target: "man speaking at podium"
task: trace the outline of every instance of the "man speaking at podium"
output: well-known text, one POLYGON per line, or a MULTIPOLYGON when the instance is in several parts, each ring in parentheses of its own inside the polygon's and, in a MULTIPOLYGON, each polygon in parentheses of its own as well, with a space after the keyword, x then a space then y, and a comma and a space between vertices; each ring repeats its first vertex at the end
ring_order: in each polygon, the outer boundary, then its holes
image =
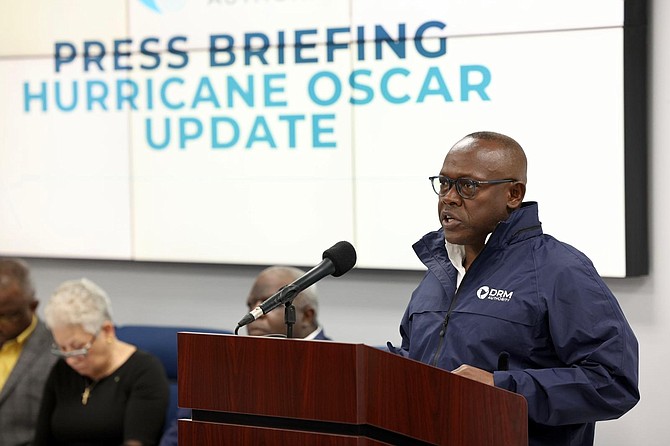
MULTIPOLYGON (((615 298, 584 253, 542 232, 537 203, 523 201, 526 189, 526 157, 520 145, 510 137, 492 132, 479 132, 467 136, 455 144, 447 155, 439 175, 429 178, 438 197, 438 213, 442 228, 426 235, 412 247, 428 270, 412 296, 401 323, 402 347, 393 351, 466 377, 523 395, 528 403, 530 445, 593 445, 595 421, 619 418, 639 401, 637 341, 615 298)), ((566 179, 566 183, 555 185, 566 190, 566 215, 570 218, 570 200, 589 199, 582 193, 586 179, 566 179)), ((586 186, 591 192, 597 183, 586 186)))

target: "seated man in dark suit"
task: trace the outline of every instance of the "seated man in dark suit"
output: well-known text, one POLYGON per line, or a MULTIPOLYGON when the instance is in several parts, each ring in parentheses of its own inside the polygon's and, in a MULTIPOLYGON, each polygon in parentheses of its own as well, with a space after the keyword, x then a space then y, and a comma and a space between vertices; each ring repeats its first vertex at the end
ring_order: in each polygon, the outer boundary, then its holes
POLYGON ((0 445, 7 446, 26 445, 32 443, 38 413, 42 397, 44 385, 51 369, 57 358, 50 353, 53 339, 45 324, 37 318, 35 311, 38 305, 28 267, 23 261, 16 259, 0 259, 0 445))
MULTIPOLYGON (((246 304, 251 311, 281 288, 291 283, 306 273, 302 270, 294 267, 284 266, 271 266, 260 272, 250 291, 246 304)), ((319 324, 317 319, 318 301, 316 285, 312 285, 297 295, 293 301, 296 311, 296 322, 293 328, 293 337, 306 339, 329 340, 325 335, 323 329, 319 324)), ((246 326, 249 335, 254 336, 286 335, 286 328, 284 320, 284 306, 280 306, 246 326)))
MULTIPOLYGON (((293 337, 311 340, 330 340, 325 334, 323 329, 319 324, 317 316, 318 310, 318 301, 316 285, 312 285, 300 293, 294 298, 293 303, 296 309, 296 322, 293 328, 293 337)), ((305 271, 294 267, 286 266, 271 266, 260 272, 256 278, 247 298, 247 305, 250 311, 255 308, 280 289, 304 275, 305 271)), ((249 336, 261 336, 286 335, 286 327, 284 321, 284 306, 280 306, 246 326, 249 336)), ((162 437, 160 446, 176 446, 178 437, 177 422, 175 421, 168 429, 162 437)), ((184 409, 179 409, 177 418, 190 418, 190 410, 184 409)))

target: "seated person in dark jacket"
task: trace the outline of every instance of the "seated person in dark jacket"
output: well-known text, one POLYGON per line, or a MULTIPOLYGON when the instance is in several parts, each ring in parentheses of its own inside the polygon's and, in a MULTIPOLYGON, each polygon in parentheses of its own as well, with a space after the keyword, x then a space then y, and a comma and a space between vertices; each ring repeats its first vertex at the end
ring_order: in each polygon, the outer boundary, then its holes
MULTIPOLYGON (((617 301, 586 255, 542 232, 537 202, 523 202, 526 189, 526 157, 520 145, 510 137, 492 132, 479 132, 467 136, 455 144, 447 154, 438 176, 431 177, 441 229, 427 234, 413 247, 428 271, 412 296, 401 323, 402 346, 398 353, 472 379, 520 394, 528 401, 529 445, 593 445, 595 421, 618 418, 638 403, 638 347, 636 339, 617 301)), ((589 179, 566 179, 566 184, 555 185, 566 189, 566 208, 569 213, 569 200, 588 199, 577 184, 589 179)))
MULTIPOLYGON (((280 289, 304 275, 305 271, 298 268, 287 266, 272 266, 265 269, 258 274, 247 298, 247 305, 250 311, 255 308, 280 289)), ((293 328, 293 337, 298 338, 320 340, 330 340, 325 334, 317 319, 318 301, 316 285, 312 285, 297 295, 292 303, 296 308, 296 323, 293 328)), ((252 336, 259 336, 286 335, 286 327, 284 323, 284 307, 283 305, 258 318, 258 319, 246 326, 248 334, 252 336)), ((176 420, 168 429, 161 440, 160 446, 176 446, 178 438, 178 424, 176 420)), ((186 409, 178 409, 177 418, 190 418, 190 411, 186 409)))
POLYGON ((53 339, 45 324, 35 315, 38 303, 27 263, 17 259, 0 259, 0 446, 24 446, 32 443, 45 381, 56 358, 49 353, 53 339))
MULTIPOLYGON (((271 266, 260 272, 250 291, 247 301, 247 305, 250 311, 255 308, 280 289, 304 275, 305 271, 294 267, 286 266, 271 266)), ((312 285, 297 295, 293 301, 296 311, 296 322, 293 328, 293 337, 306 339, 329 340, 317 320, 318 302, 316 285, 312 285)), ((283 304, 246 326, 248 334, 253 336, 286 335, 286 328, 284 320, 284 308, 283 304)))
POLYGON ((61 358, 55 365, 47 381, 38 421, 35 445, 57 445, 80 444, 140 446, 157 445, 162 432, 169 395, 166 374, 158 358, 116 338, 111 315, 111 304, 105 292, 88 279, 64 282, 54 293, 45 309, 46 322, 52 331, 55 342, 53 353, 61 358))

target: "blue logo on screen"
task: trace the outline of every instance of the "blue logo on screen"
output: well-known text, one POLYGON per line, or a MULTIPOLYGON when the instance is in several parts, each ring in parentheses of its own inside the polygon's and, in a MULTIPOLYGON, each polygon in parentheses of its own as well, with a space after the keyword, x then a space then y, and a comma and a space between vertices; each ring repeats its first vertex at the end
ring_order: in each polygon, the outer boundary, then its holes
POLYGON ((167 11, 175 11, 181 9, 184 5, 186 0, 140 0, 140 2, 147 7, 155 12, 160 13, 167 11))

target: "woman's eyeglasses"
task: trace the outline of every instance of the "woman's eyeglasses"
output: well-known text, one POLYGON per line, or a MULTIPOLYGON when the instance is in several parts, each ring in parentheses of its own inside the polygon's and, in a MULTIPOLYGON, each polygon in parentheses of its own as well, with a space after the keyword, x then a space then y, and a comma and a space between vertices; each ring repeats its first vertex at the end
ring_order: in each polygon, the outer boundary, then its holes
POLYGON ((91 348, 96 339, 98 333, 96 333, 89 342, 82 347, 77 349, 66 351, 62 350, 56 345, 52 343, 51 353, 61 358, 66 358, 79 357, 86 356, 91 348))

